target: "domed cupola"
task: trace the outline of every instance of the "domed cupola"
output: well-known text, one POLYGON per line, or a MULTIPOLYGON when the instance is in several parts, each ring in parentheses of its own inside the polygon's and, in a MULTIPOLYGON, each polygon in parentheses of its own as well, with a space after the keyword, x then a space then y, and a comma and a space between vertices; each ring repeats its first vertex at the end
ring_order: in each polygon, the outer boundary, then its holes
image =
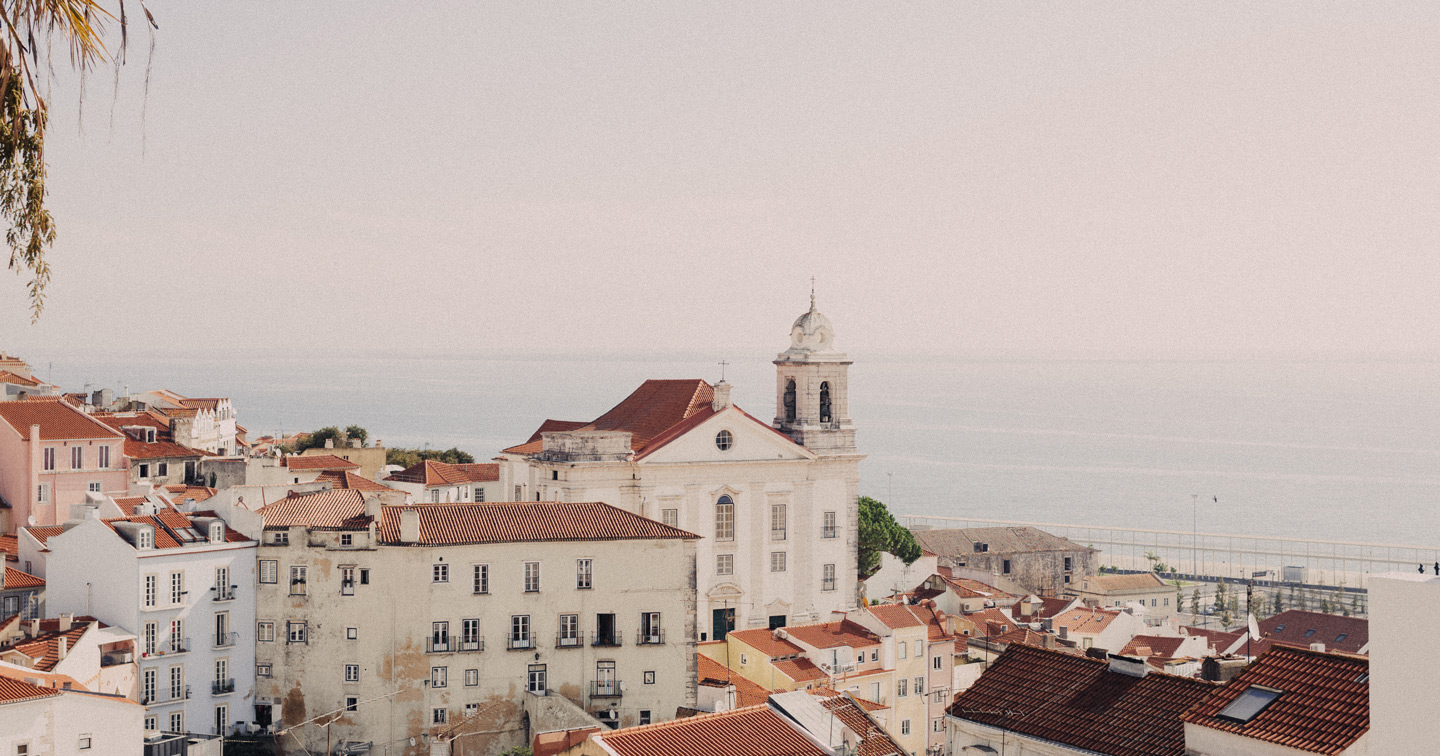
POLYGON ((818 311, 813 290, 809 310, 796 319, 791 328, 791 347, 777 356, 777 413, 774 426, 800 444, 820 454, 855 454, 854 430, 848 415, 848 368, 851 363, 846 355, 834 350, 834 331, 830 320, 818 311))

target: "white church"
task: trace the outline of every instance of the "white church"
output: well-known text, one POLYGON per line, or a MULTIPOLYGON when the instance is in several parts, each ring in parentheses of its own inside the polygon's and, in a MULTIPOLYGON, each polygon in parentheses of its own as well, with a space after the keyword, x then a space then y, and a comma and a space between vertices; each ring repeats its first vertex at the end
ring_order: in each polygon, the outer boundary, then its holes
POLYGON ((589 422, 546 420, 526 442, 503 451, 499 457, 501 485, 519 501, 602 501, 700 535, 697 558, 697 640, 720 640, 729 630, 800 624, 828 619, 830 611, 856 608, 857 577, 859 455, 848 410, 848 357, 834 350, 831 322, 816 309, 812 293, 810 309, 793 323, 790 347, 777 356, 776 410, 773 422, 766 423, 731 403, 729 383, 710 384, 703 380, 649 380, 605 414, 589 422))

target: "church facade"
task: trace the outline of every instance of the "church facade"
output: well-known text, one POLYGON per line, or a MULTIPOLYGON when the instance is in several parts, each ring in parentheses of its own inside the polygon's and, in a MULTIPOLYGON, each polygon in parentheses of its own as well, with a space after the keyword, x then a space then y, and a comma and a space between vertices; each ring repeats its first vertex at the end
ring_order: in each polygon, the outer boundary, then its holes
POLYGON ((526 442, 505 450, 498 458, 502 490, 523 501, 601 501, 700 535, 696 558, 697 640, 718 640, 731 630, 826 621, 832 611, 856 608, 857 576, 859 455, 848 410, 848 357, 834 350, 832 325, 815 307, 813 295, 810 309, 793 323, 790 348, 777 356, 776 410, 769 424, 733 405, 726 381, 712 385, 703 380, 650 380, 601 417, 589 422, 547 420, 526 442))

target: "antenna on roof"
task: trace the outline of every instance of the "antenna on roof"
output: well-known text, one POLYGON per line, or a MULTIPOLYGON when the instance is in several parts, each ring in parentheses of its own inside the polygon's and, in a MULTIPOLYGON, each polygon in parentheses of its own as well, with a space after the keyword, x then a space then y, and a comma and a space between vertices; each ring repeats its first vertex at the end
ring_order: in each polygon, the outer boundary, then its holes
POLYGON ((723 359, 718 363, 721 368, 721 375, 720 380, 723 382, 725 379, 725 368, 729 363, 723 359))

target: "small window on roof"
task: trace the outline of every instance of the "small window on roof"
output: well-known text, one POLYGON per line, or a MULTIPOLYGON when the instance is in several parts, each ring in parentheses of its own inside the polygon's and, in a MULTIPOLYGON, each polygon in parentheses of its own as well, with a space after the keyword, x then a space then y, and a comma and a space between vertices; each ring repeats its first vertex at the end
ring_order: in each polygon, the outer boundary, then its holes
POLYGON ((1314 628, 1306 630, 1302 637, 1308 638, 1314 635, 1316 631, 1314 628))
POLYGON ((1247 723, 1252 720, 1284 693, 1280 690, 1256 685, 1252 685, 1241 693, 1238 697, 1219 712, 1218 717, 1242 723, 1247 723))
POLYGON ((1335 638, 1334 642, 1336 643, 1343 642, 1349 635, 1345 633, 1341 633, 1335 638))
POLYGON ((1286 624, 1280 624, 1275 627, 1274 633, 1283 632, 1286 628, 1286 624))

